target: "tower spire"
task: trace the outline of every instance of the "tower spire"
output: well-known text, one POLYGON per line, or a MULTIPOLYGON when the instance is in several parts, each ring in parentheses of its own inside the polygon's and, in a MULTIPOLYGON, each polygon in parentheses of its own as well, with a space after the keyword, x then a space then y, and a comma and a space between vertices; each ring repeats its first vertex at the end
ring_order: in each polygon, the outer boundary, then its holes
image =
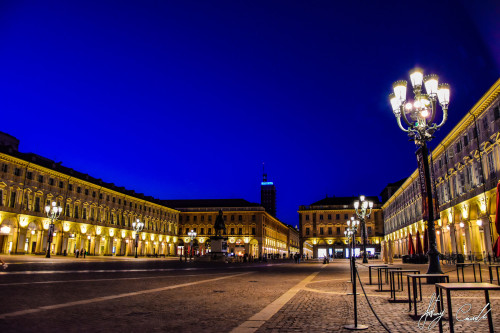
POLYGON ((263 182, 267 182, 267 174, 265 172, 265 164, 263 161, 262 165, 263 163, 263 182))

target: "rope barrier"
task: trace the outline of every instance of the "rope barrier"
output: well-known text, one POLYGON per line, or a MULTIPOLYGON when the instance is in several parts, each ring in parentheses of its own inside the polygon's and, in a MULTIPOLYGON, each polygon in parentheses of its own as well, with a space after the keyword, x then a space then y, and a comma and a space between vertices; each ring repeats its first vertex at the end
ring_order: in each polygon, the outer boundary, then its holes
POLYGON ((373 308, 368 298, 363 285, 357 269, 356 270, 356 274, 357 276, 361 287, 364 295, 371 310, 374 315, 379 322, 384 328, 386 331, 390 333, 391 332, 387 326, 382 322, 373 308))

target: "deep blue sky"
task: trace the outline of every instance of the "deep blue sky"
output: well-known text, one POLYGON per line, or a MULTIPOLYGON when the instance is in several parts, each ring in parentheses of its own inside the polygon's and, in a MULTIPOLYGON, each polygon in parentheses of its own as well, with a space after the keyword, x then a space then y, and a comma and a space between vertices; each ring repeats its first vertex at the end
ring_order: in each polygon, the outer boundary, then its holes
POLYGON ((449 121, 434 141, 433 146, 453 127, 500 76, 500 3, 496 1, 433 1, 429 2, 381 1, 80 1, 41 2, 1 1, 0 9, 0 130, 21 139, 20 151, 38 153, 93 176, 158 198, 173 199, 202 198, 242 198, 259 203, 263 161, 270 180, 276 183, 278 217, 286 223, 297 225, 299 205, 309 204, 328 195, 378 195, 386 184, 407 176, 416 169, 415 146, 397 126, 387 99, 393 80, 409 79, 408 72, 417 65, 424 68, 426 74, 434 72, 452 87, 449 121))

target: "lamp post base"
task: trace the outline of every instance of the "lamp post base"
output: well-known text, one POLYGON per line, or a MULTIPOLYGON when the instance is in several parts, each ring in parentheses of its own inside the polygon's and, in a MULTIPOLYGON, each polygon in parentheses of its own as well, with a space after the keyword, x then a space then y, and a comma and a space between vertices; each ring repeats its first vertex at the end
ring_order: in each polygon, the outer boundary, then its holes
POLYGON ((345 325, 344 328, 350 330, 363 330, 368 329, 369 326, 365 325, 359 325, 358 323, 357 327, 355 324, 348 324, 350 325, 345 325))
POLYGON ((50 250, 48 250, 46 254, 46 258, 50 258, 51 257, 50 252, 50 250))

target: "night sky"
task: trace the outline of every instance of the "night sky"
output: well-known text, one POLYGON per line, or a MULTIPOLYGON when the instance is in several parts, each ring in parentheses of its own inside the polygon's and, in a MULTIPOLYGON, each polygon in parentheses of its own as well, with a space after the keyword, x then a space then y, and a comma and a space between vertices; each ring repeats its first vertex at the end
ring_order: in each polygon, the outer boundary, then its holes
POLYGON ((426 74, 435 73, 452 87, 448 122, 430 145, 435 146, 500 76, 500 2, 494 1, 97 1, 24 2, 20 1, 1 1, 0 6, 0 130, 19 138, 21 152, 33 152, 95 177, 160 199, 240 198, 259 203, 263 161, 270 181, 276 184, 278 217, 286 223, 298 225, 298 208, 328 196, 378 195, 387 184, 408 176, 416 169, 415 146, 397 126, 388 101, 393 81, 409 78, 408 72, 416 66, 422 67, 426 74))

